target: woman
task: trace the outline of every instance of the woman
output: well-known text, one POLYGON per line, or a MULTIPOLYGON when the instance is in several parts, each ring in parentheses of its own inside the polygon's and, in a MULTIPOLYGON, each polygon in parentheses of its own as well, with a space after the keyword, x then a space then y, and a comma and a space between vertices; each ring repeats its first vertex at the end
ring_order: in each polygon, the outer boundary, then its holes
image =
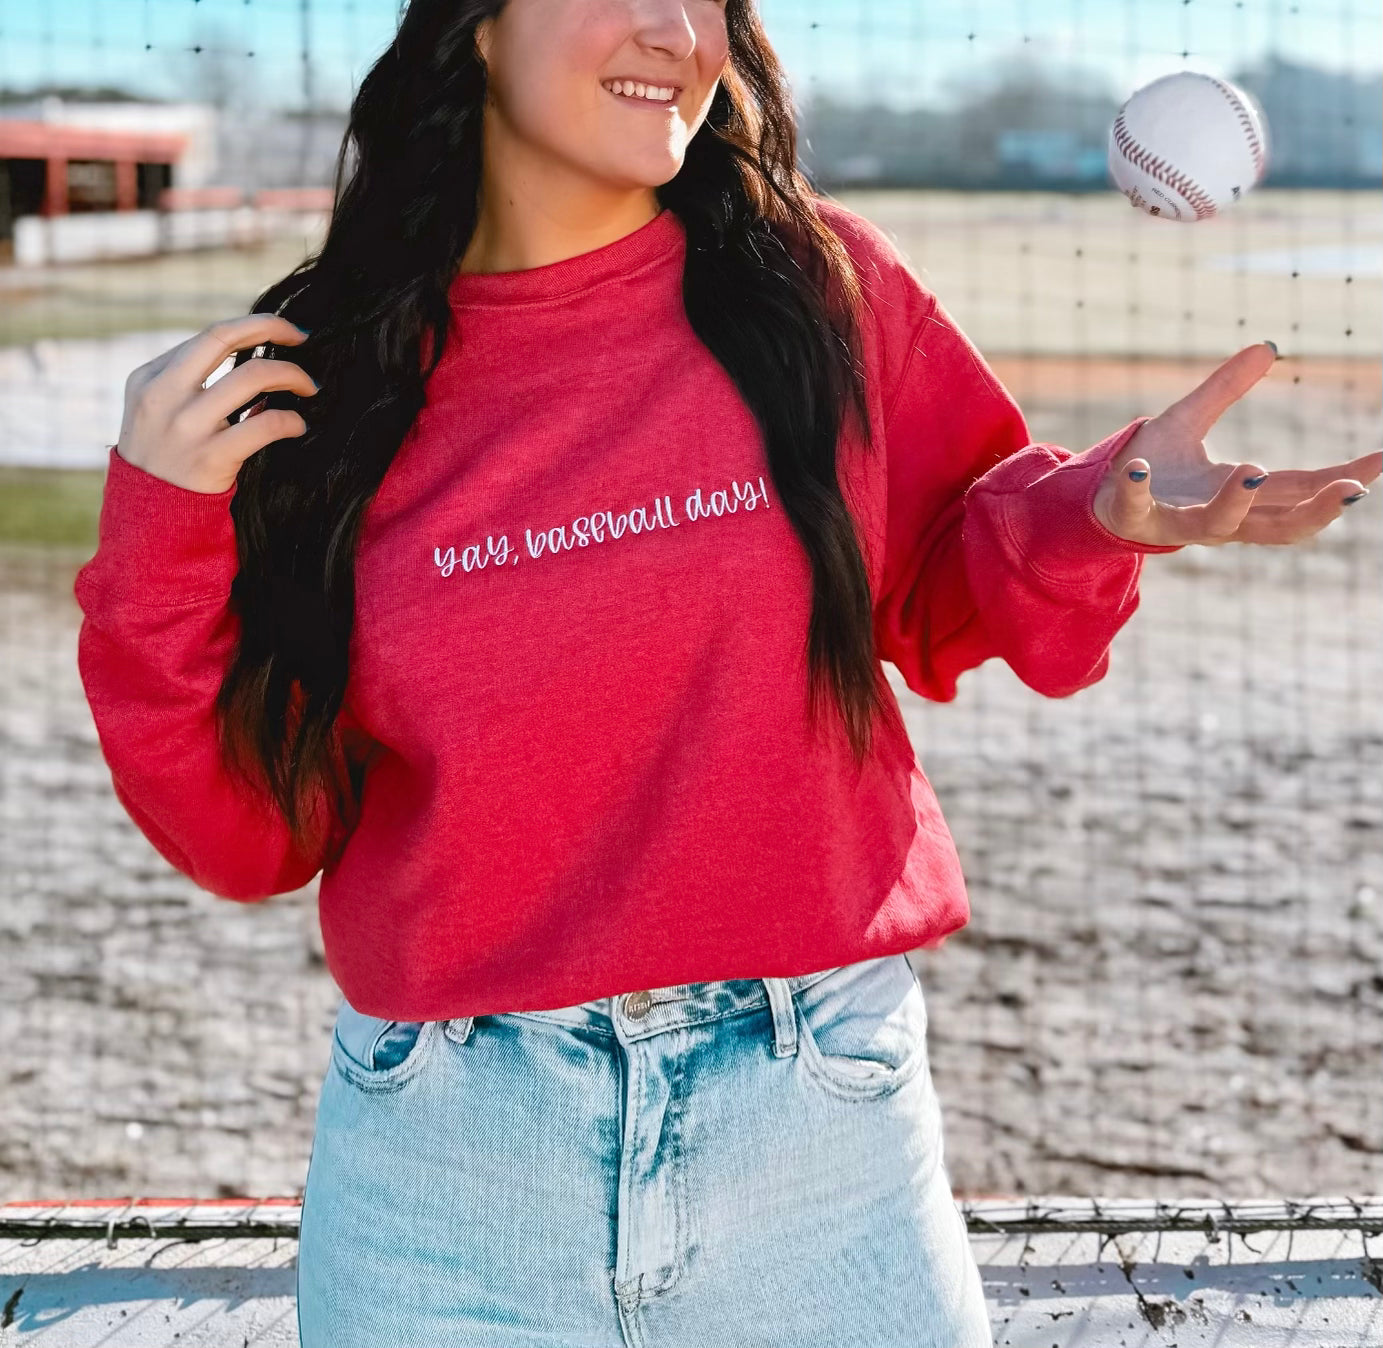
POLYGON ((244 902, 299 888, 318 873, 326 957, 343 993, 311 1151, 299 1250, 299 1334, 312 1345, 977 1345, 991 1342, 980 1281, 947 1178, 922 995, 905 955, 962 927, 969 915, 957 853, 879 666, 887 658, 920 695, 951 700, 959 673, 997 655, 1039 694, 1064 697, 1104 676, 1112 637, 1135 610, 1142 555, 1223 542, 1290 543, 1317 533, 1380 471, 1377 453, 1325 471, 1275 473, 1207 460, 1202 435, 1272 364, 1270 344, 1248 346, 1160 417, 1141 417, 1082 453, 1030 443, 1021 410, 880 230, 814 193, 797 172, 789 90, 748 0, 416 0, 353 104, 348 141, 359 153, 319 255, 262 296, 253 314, 214 325, 131 376, 119 445, 112 446, 98 552, 78 576, 81 670, 120 800, 163 856, 213 893, 244 902), (299 361, 248 358, 258 348, 299 347, 299 361))

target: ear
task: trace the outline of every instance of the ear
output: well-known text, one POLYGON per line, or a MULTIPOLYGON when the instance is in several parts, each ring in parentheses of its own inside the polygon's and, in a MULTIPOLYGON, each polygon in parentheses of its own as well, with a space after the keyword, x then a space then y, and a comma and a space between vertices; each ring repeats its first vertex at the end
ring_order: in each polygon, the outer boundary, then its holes
POLYGON ((491 24, 491 20, 488 16, 477 23, 473 34, 475 49, 478 56, 482 63, 488 66, 491 24))

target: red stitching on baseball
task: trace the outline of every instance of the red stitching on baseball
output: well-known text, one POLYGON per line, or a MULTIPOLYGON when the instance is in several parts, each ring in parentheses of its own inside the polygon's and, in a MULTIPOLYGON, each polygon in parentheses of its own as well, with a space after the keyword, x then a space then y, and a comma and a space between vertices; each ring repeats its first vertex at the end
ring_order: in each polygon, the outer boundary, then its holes
POLYGON ((1121 151, 1131 162, 1145 170, 1150 176, 1179 192, 1192 207, 1198 220, 1213 214, 1217 210, 1212 199, 1185 174, 1175 171, 1162 159, 1154 156, 1133 138, 1127 128, 1122 110, 1116 119, 1115 137, 1121 151))
POLYGON ((1231 88, 1215 77, 1208 75, 1200 75, 1215 85, 1230 103, 1233 108, 1248 139, 1255 166, 1256 175, 1261 177, 1263 171, 1265 157, 1264 150, 1253 124, 1252 118, 1242 102, 1231 88))
POLYGON ((1121 153, 1132 163, 1141 168, 1156 180, 1178 192, 1191 206, 1198 220, 1215 214, 1217 208, 1209 195, 1184 173, 1174 170, 1160 158, 1154 156, 1132 136, 1127 127, 1123 110, 1118 113, 1114 126, 1114 136, 1121 153))

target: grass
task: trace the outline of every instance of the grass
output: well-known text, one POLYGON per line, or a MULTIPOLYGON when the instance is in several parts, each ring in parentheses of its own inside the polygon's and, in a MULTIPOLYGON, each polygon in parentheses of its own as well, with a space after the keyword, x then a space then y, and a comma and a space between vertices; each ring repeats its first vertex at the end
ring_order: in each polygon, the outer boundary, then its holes
POLYGON ((98 524, 105 474, 104 470, 8 466, 0 466, 0 542, 96 549, 98 524))

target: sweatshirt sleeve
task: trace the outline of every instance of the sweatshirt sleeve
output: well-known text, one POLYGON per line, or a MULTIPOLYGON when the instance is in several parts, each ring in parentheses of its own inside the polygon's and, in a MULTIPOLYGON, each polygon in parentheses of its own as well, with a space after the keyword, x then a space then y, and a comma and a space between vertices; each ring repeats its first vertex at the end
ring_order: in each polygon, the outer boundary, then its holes
MULTIPOLYGON (((83 614, 77 646, 77 665, 118 800, 147 839, 170 864, 216 896, 249 902, 302 887, 322 868, 323 856, 296 853, 283 817, 268 795, 254 792, 223 765, 213 704, 238 640, 239 620, 228 600, 231 584, 239 567, 234 524, 228 508, 236 486, 221 493, 201 493, 172 484, 127 462, 112 445, 100 516, 97 551, 75 576, 74 595, 83 614)), ((340 725, 348 743, 362 734, 344 707, 340 725)), ((315 803, 319 823, 327 819, 324 793, 315 803)))
POLYGON ((887 483, 885 559, 874 615, 878 654, 896 665, 910 689, 932 700, 951 701, 960 673, 998 655, 1026 685, 1047 697, 1067 697, 1106 675, 1112 638, 1137 608, 1143 553, 1177 551, 1179 545, 1147 545, 1123 539, 1107 530, 1093 513, 1092 498, 1108 464, 1148 417, 1140 417, 1083 452, 1031 442, 1023 413, 939 300, 904 270, 902 293, 885 314, 906 342, 892 363, 900 375, 884 395, 887 483))

